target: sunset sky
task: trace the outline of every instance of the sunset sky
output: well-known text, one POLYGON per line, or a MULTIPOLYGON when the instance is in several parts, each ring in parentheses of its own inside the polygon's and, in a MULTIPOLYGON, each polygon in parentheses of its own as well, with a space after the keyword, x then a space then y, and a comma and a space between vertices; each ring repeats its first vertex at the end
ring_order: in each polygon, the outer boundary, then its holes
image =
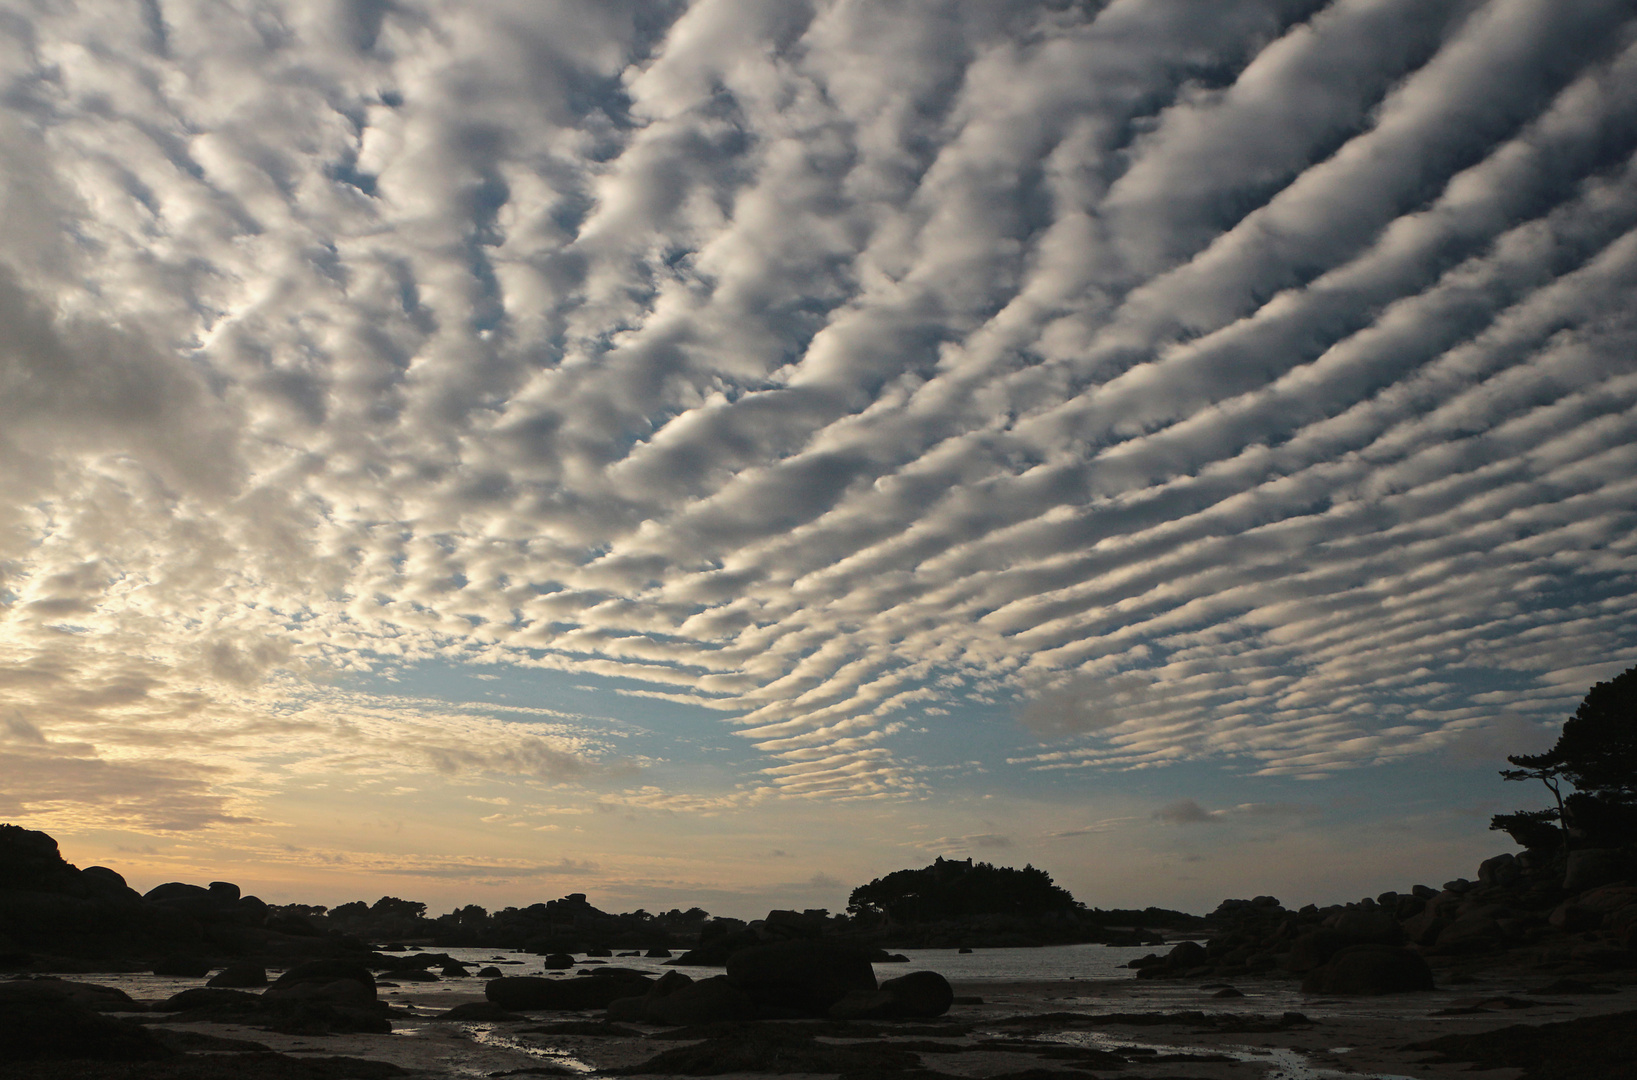
POLYGON ((1509 844, 1486 820, 1543 796, 1497 778, 1505 754, 1541 750, 1589 686, 1637 662, 1637 11, 1622 0, 0 0, 0 819, 51 832, 73 863, 112 865, 137 886, 226 878, 272 902, 402 898, 500 907, 581 892, 608 911, 697 906, 747 918, 778 906, 843 908, 851 886, 939 855, 1045 868, 1088 905, 1210 908, 1229 895, 1324 903, 1466 874, 1509 844))

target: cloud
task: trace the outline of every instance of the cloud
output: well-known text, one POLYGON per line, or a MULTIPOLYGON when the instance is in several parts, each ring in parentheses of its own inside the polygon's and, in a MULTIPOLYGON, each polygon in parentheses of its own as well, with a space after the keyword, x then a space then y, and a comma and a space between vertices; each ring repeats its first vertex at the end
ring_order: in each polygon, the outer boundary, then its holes
MULTIPOLYGON (((1547 732, 1585 689, 1637 655, 1630 585, 1637 356, 1637 53, 1629 4, 1540 0, 1059 4, 475 3, 340 6, 275 0, 258 15, 182 1, 161 16, 54 6, 8 23, 0 155, 0 679, 16 712, 4 731, 103 818, 230 826, 281 785, 327 773, 558 785, 626 808, 717 813, 778 797, 870 803, 925 798, 972 711, 1009 712, 1043 745, 982 755, 1006 772, 1127 771, 1231 759, 1258 776, 1319 777, 1430 753, 1491 754, 1547 732), (609 790, 637 767, 568 707, 503 719, 353 689, 445 666, 501 677, 555 672, 616 702, 716 715, 760 757, 720 790, 609 790), (143 803, 141 776, 173 794, 143 803)), ((1206 810, 1184 799, 1158 818, 1178 825, 1274 811, 1206 810)))
POLYGON ((1201 824, 1220 820, 1220 812, 1214 813, 1206 810, 1192 799, 1182 799, 1168 804, 1153 813, 1153 817, 1162 822, 1175 825, 1201 824))
POLYGON ((1026 727, 1044 739, 1057 739, 1115 727, 1123 721, 1137 716, 1151 692, 1148 684, 1138 677, 1128 675, 1102 680, 1082 676, 1069 681, 1067 685, 1041 692, 1019 710, 1018 719, 1026 727))
POLYGON ((1246 817, 1270 819, 1307 817, 1319 813, 1318 807, 1292 803, 1246 803, 1219 810, 1208 810, 1192 799, 1180 799, 1167 804, 1152 813, 1152 818, 1164 824, 1181 826, 1220 823, 1239 817, 1246 817))

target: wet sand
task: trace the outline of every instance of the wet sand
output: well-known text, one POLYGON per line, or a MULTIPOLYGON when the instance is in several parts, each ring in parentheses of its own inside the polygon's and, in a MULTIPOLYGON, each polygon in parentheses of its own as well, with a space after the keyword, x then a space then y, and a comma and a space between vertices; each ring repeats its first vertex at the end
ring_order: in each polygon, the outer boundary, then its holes
MULTIPOLYGON (((1637 1010, 1637 990, 1627 985, 1605 994, 1541 994, 1543 979, 1504 975, 1425 993, 1353 999, 1307 997, 1288 982, 1239 981, 1240 997, 1218 997, 1220 984, 1202 986, 1123 979, 955 984, 960 997, 981 997, 983 1003, 961 1003, 937 1021, 868 1024, 863 1027, 793 1022, 776 1030, 809 1032, 827 1047, 899 1048, 917 1053, 925 1070, 975 1080, 1029 1072, 1032 1080, 1054 1072, 1066 1078, 1112 1073, 1134 1080, 1289 1080, 1473 1077, 1510 1080, 1523 1074, 1516 1066, 1474 1071, 1467 1061, 1438 1062, 1436 1053, 1410 1046, 1446 1035, 1483 1033, 1521 1023, 1533 1025, 1637 1010)), ((648 1025, 620 1025, 627 1033, 591 1033, 600 1013, 533 1013, 523 1022, 481 1023, 436 1020, 435 1014, 463 1001, 482 1001, 481 981, 470 990, 401 988, 388 998, 395 1007, 393 1035, 288 1036, 216 1023, 161 1026, 253 1041, 293 1056, 344 1056, 386 1061, 426 1078, 470 1078, 512 1073, 580 1075, 637 1068, 661 1052, 690 1045, 648 1025), (541 1031, 576 1020, 584 1030, 541 1031)), ((722 1037, 744 1041, 742 1029, 722 1037)))

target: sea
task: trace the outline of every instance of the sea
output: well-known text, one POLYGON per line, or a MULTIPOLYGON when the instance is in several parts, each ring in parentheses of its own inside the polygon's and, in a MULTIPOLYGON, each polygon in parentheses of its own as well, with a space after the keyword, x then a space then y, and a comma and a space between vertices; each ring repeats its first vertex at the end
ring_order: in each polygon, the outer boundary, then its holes
MULTIPOLYGON (((664 959, 635 956, 606 958, 599 964, 582 957, 572 970, 547 972, 539 955, 506 950, 449 948, 424 950, 448 955, 472 968, 471 976, 397 982, 388 973, 378 977, 380 998, 396 1006, 392 1036, 348 1035, 317 1038, 273 1034, 258 1029, 221 1027, 228 1036, 254 1040, 291 1054, 351 1055, 392 1062, 412 1071, 419 1080, 476 1080, 545 1069, 588 1078, 599 1071, 583 1039, 530 1034, 514 1024, 437 1021, 437 1015, 452 1005, 482 999, 487 978, 475 974, 480 967, 495 966, 506 975, 544 975, 570 979, 612 965, 655 975, 677 969, 701 979, 722 969, 668 966, 664 959)), ((906 961, 875 964, 878 981, 924 969, 940 972, 975 1002, 988 1002, 970 1015, 981 1029, 984 1014, 1015 1014, 1025 999, 1043 1011, 1169 1011, 1181 1009, 1272 1014, 1298 1009, 1313 1017, 1370 1017, 1390 1021, 1399 1011, 1422 1016, 1462 991, 1443 991, 1436 1002, 1417 994, 1415 1003, 1313 1001, 1289 983, 1247 985, 1243 998, 1217 998, 1220 984, 1194 985, 1171 980, 1138 980, 1125 964, 1154 950, 1148 947, 1114 947, 1088 944, 1024 948, 902 950, 906 961), (1027 983, 1057 983, 1046 992, 1016 993, 1027 983)), ((1394 1074, 1321 1064, 1307 1051, 1237 1043, 1230 1038, 1216 1048, 1237 1061, 1260 1064, 1261 1080, 1411 1080, 1394 1074)), ((1162 1053, 1198 1049, 1148 1038, 1141 1030, 1044 1032, 1040 1040, 1137 1053, 1162 1053)), ((205 982, 143 973, 64 974, 70 979, 120 988, 140 1002, 153 1003, 205 982)), ((644 1059, 652 1050, 639 1047, 634 1052, 644 1059)), ((1331 1055, 1348 1053, 1348 1047, 1333 1047, 1331 1055)))
MULTIPOLYGON (((1123 980, 1136 974, 1124 964, 1157 950, 1152 947, 1119 947, 1089 944, 1025 948, 984 948, 964 954, 952 949, 913 949, 897 951, 908 960, 874 964, 877 979, 881 981, 919 970, 934 970, 954 983, 1081 980, 1123 980)), ((465 978, 453 977, 434 982, 406 981, 394 987, 390 974, 378 974, 383 999, 412 995, 419 1003, 441 996, 466 1000, 475 994, 481 997, 485 980, 474 973, 481 967, 496 966, 506 975, 574 976, 578 971, 594 971, 600 966, 617 966, 656 976, 675 969, 699 978, 718 973, 721 969, 669 966, 664 958, 630 957, 602 958, 600 962, 582 957, 573 969, 557 972, 544 970, 542 958, 527 952, 477 948, 428 948, 424 951, 445 954, 470 967, 474 974, 465 978)), ((141 1002, 159 1001, 185 989, 202 986, 204 979, 167 977, 143 973, 98 973, 89 975, 63 974, 64 978, 118 988, 141 1002)))

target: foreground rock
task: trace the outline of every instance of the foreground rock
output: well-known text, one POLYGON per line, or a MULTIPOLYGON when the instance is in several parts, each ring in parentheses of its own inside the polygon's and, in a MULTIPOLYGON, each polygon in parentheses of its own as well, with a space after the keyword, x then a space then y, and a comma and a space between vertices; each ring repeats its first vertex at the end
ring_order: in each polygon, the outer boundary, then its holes
POLYGON ((1478 1034, 1455 1034, 1413 1044, 1407 1049, 1436 1052, 1436 1063, 1471 1062, 1470 1069, 1523 1069, 1520 1080, 1623 1080, 1637 1074, 1637 1012, 1625 1012, 1539 1025, 1516 1025, 1478 1034))
POLYGON ((1570 978, 1637 968, 1637 867, 1630 851, 1592 850, 1545 855, 1535 852, 1499 855, 1480 864, 1476 880, 1454 879, 1437 888, 1418 884, 1405 893, 1387 892, 1349 904, 1288 910, 1272 897, 1225 901, 1209 918, 1217 929, 1207 943, 1181 942, 1165 955, 1150 955, 1130 964, 1141 978, 1232 979, 1252 975, 1303 979, 1307 985, 1342 985, 1312 974, 1330 966, 1340 954, 1360 946, 1407 949, 1438 966, 1459 969, 1482 966, 1522 968, 1570 978))
POLYGON ((264 987, 268 982, 265 968, 259 964, 247 963, 230 965, 206 982, 208 987, 237 988, 264 987))
POLYGON ((361 965, 347 960, 318 960, 299 965, 282 974, 261 996, 264 1002, 317 1002, 343 1006, 368 1007, 377 1001, 376 983, 370 971, 361 965))
POLYGON ((485 995, 490 1002, 508 1011, 605 1009, 616 999, 643 995, 654 982, 645 976, 618 972, 611 974, 557 979, 530 976, 504 977, 489 981, 485 987, 485 995))
POLYGON ((851 991, 876 991, 875 974, 866 951, 815 941, 796 940, 758 945, 735 953, 727 959, 727 978, 755 1000, 762 1015, 823 1016, 851 991))
POLYGON ((1389 946, 1365 944, 1348 947, 1338 952, 1323 966, 1310 971, 1301 984, 1303 991, 1310 993, 1354 995, 1378 995, 1431 990, 1434 986, 1432 971, 1425 960, 1417 953, 1408 949, 1389 946))
POLYGON ((175 1053, 160 1043, 148 1030, 132 1022, 108 1017, 45 980, 0 983, 0 1062, 83 1059, 121 1062, 152 1061, 175 1057, 175 1053))
POLYGON ((324 960, 301 965, 285 973, 261 995, 224 987, 205 986, 182 991, 155 1007, 156 1012, 166 1013, 173 1022, 212 1022, 241 1024, 288 1034, 390 1033, 389 1006, 377 1000, 374 978, 367 969, 346 961, 324 960))
POLYGON ((878 1043, 846 1046, 818 1042, 812 1035, 776 1028, 747 1027, 742 1030, 662 1052, 642 1064, 608 1070, 611 1075, 666 1075, 695 1076, 734 1073, 807 1073, 875 1076, 885 1072, 894 1074, 920 1068, 920 1057, 912 1051, 878 1043))
POLYGON ((829 1008, 828 1015, 841 1019, 929 1019, 944 1015, 954 1002, 953 989, 945 978, 936 972, 922 971, 888 980, 874 991, 852 990, 829 1008))

